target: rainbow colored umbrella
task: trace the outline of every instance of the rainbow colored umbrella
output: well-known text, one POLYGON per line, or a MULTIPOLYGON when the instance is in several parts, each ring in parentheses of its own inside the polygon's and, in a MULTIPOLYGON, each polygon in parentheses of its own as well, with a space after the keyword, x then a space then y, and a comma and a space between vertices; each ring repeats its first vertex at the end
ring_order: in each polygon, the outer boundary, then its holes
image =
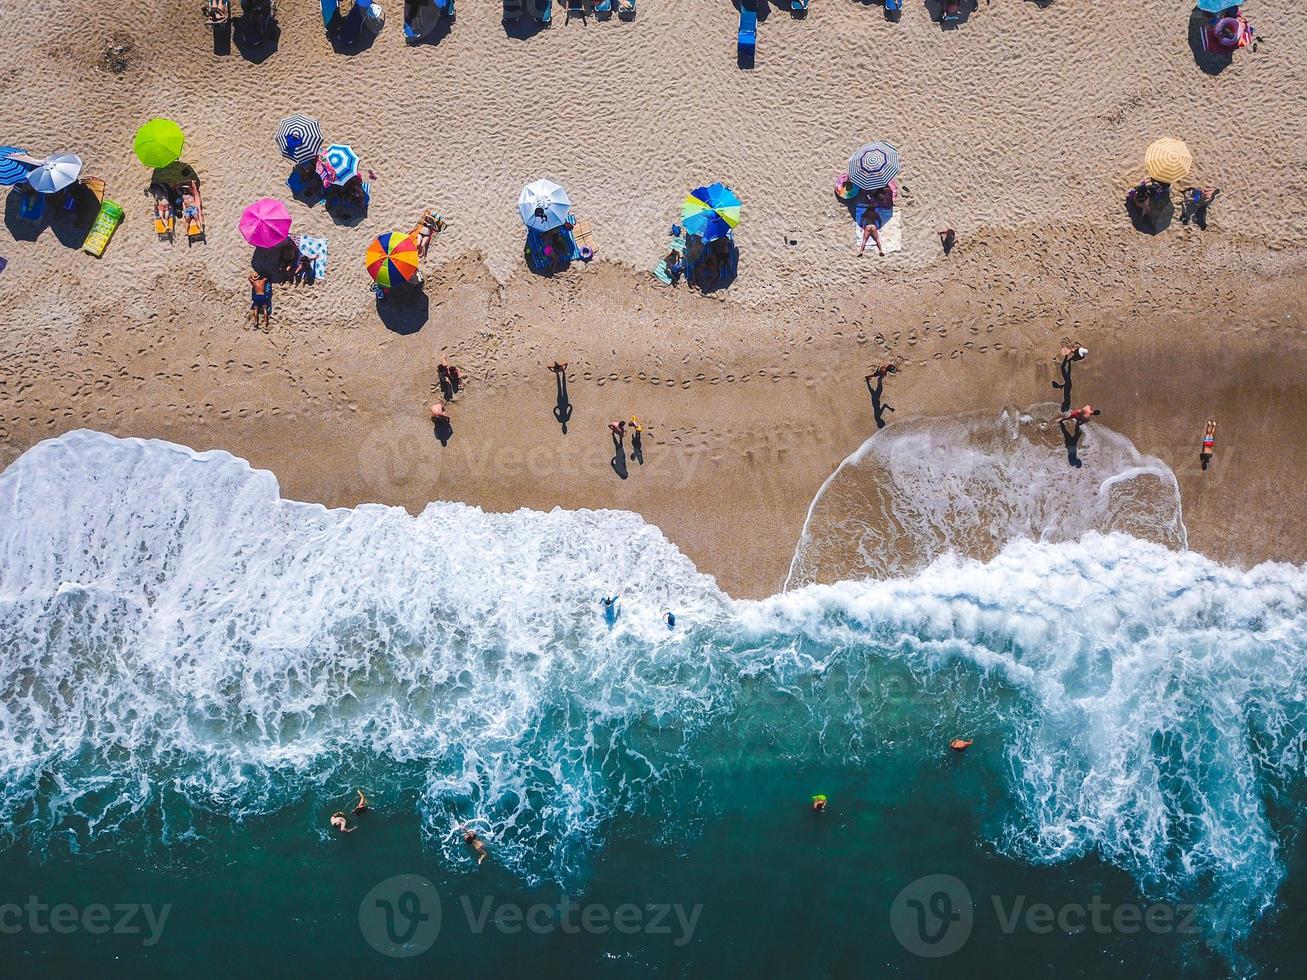
POLYGON ((292 218, 285 204, 274 198, 264 198, 255 202, 244 210, 239 223, 240 230, 247 243, 259 248, 269 248, 279 245, 287 239, 291 228, 292 218))
POLYGON ((159 116, 150 120, 140 127, 135 135, 134 146, 135 153, 142 164, 151 168, 161 168, 173 163, 179 159, 184 143, 184 135, 176 122, 159 116))
POLYGON ((704 187, 699 187, 688 195, 683 205, 682 218, 686 233, 700 236, 706 242, 727 236, 739 224, 742 201, 728 187, 719 182, 704 187))
POLYGON ((402 232, 386 232, 377 237, 369 246, 366 253, 365 262, 368 272, 377 283, 385 289, 404 281, 408 281, 417 271, 419 260, 416 241, 410 234, 402 232))

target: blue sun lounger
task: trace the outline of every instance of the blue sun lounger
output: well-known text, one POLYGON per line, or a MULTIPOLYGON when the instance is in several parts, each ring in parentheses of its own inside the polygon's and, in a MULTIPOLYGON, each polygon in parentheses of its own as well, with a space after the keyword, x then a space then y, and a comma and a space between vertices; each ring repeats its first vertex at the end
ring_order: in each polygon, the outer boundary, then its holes
POLYGON ((591 7, 598 19, 605 20, 611 17, 613 9, 612 4, 612 0, 599 0, 591 7))
POLYGON ((791 0, 791 12, 793 17, 805 17, 809 9, 809 0, 791 0))
POLYGON ((16 216, 18 220, 38 225, 44 218, 46 206, 46 195, 34 191, 24 190, 18 192, 20 196, 19 204, 16 216))
POLYGON ((739 66, 743 68, 753 68, 756 46, 757 10, 749 4, 749 0, 745 0, 741 5, 737 47, 737 58, 739 66))

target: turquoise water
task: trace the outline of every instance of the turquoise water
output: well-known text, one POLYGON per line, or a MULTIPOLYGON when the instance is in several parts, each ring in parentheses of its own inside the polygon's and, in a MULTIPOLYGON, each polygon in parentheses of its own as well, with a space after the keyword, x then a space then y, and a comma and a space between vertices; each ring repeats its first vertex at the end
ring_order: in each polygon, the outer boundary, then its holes
POLYGON ((226 455, 78 432, 34 448, 0 478, 0 790, 4 804, 0 944, 14 959, 48 974, 177 975, 237 963, 260 974, 346 969, 370 975, 568 973, 589 967, 610 974, 990 975, 1013 972, 1201 977, 1288 971, 1300 954, 1307 574, 1287 564, 1238 571, 1122 533, 1006 543, 987 563, 946 557, 901 578, 805 586, 757 603, 731 601, 650 525, 621 512, 485 514, 462 505, 434 504, 419 518, 375 505, 340 512, 280 500, 274 478, 226 455), (168 915, 158 930, 95 934, 82 917, 89 907, 134 904, 168 915), (331 835, 326 817, 348 806, 361 785, 375 804, 352 835, 331 835), (69 933, 42 932, 27 897, 78 917, 69 933), (476 827, 492 855, 479 869, 458 831, 476 827), (596 598, 620 591, 623 614, 608 630, 596 598), (976 742, 964 755, 946 749, 956 734, 976 742), (832 799, 824 814, 807 809, 816 792, 832 799))

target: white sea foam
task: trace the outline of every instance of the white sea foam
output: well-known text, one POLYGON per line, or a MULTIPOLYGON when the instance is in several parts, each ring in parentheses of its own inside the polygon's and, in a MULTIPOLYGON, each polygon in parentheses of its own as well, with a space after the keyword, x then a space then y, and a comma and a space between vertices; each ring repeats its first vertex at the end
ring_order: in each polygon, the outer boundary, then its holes
POLYGON ((797 759, 816 753, 865 756, 892 742, 925 766, 937 748, 936 710, 916 711, 888 681, 922 692, 1007 746, 1010 807, 995 824, 994 843, 1022 860, 1054 863, 1094 852, 1132 872, 1152 894, 1220 899, 1244 929, 1273 897, 1283 871, 1278 850, 1299 824, 1307 713, 1307 572, 1274 563, 1243 572, 1123 534, 1086 533, 1077 541, 1012 541, 987 563, 947 555, 908 578, 808 586, 756 603, 729 600, 654 528, 625 512, 486 513, 458 504, 432 504, 419 517, 376 505, 341 511, 280 500, 274 478, 226 455, 79 431, 33 448, 0 476, 0 808, 12 836, 35 850, 57 840, 82 847, 147 835, 184 840, 213 812, 260 815, 350 784, 357 767, 386 768, 415 796, 429 836, 455 860, 468 859, 450 831, 466 820, 482 821, 496 840, 496 857, 529 877, 581 874, 611 815, 626 808, 672 822, 682 815, 657 810, 669 782, 689 786, 710 755, 751 752, 750 732, 767 731, 797 759), (621 591, 624 612, 611 632, 596 599, 621 591), (667 607, 680 617, 675 634, 660 623, 667 607))
POLYGON ((940 418, 917 417, 877 431, 826 480, 811 505, 785 587, 871 576, 881 578, 917 572, 938 556, 952 552, 972 557, 991 558, 1008 542, 1024 538, 1054 542, 1076 540, 1089 531, 1119 531, 1177 548, 1186 544, 1177 482, 1167 465, 1139 452, 1128 440, 1098 422, 1085 426, 1079 443, 1069 455, 1061 428, 1046 421, 1057 414, 1055 405, 1037 405, 1027 411, 975 412, 940 418))

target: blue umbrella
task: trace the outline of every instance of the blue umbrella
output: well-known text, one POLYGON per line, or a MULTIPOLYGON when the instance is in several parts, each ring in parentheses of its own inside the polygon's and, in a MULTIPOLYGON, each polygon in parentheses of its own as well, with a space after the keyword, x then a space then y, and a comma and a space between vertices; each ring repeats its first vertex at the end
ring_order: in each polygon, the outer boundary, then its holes
POLYGON ((31 168, 27 165, 15 160, 8 159, 9 154, 20 154, 25 155, 26 151, 17 147, 0 147, 0 186, 12 186, 25 181, 31 168))
POLYGON ((327 165, 325 174, 320 166, 319 171, 325 180, 332 184, 343 185, 357 175, 359 161, 357 155, 349 145, 334 144, 325 148, 320 157, 320 163, 327 165))
POLYGON ((731 231, 739 222, 742 203, 730 188, 718 182, 708 186, 696 188, 687 197, 683 205, 682 216, 683 225, 687 234, 698 235, 706 242, 729 236, 731 231))
POLYGON ((1237 5, 1229 0, 1197 0, 1197 5, 1200 10, 1211 13, 1218 13, 1224 10, 1237 5))
POLYGON ((852 182, 865 190, 876 190, 886 187, 900 171, 899 156, 897 150, 886 142, 878 140, 864 145, 854 152, 849 162, 848 173, 852 182))

